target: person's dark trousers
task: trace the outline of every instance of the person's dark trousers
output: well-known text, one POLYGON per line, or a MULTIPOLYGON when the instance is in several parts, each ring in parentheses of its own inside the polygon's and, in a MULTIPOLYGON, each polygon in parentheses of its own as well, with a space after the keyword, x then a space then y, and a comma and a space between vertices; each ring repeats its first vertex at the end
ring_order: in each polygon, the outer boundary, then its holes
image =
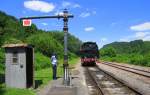
POLYGON ((53 65, 53 80, 56 80, 58 78, 56 77, 57 71, 57 66, 55 65, 53 65))

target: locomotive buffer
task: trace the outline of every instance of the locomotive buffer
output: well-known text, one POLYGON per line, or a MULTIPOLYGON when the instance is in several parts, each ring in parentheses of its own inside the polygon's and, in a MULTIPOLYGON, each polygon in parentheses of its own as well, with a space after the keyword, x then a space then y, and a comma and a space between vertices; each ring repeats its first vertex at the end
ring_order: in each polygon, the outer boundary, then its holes
POLYGON ((69 71, 68 56, 68 47, 67 49, 68 45, 68 20, 69 18, 73 18, 73 15, 70 15, 66 9, 64 9, 63 14, 63 15, 49 16, 40 16, 30 17, 26 17, 20 18, 20 20, 29 19, 39 19, 54 18, 61 19, 62 17, 64 24, 63 30, 64 32, 64 61, 63 65, 64 71, 64 75, 63 84, 67 86, 71 85, 70 84, 70 79, 71 79, 69 75, 69 71))

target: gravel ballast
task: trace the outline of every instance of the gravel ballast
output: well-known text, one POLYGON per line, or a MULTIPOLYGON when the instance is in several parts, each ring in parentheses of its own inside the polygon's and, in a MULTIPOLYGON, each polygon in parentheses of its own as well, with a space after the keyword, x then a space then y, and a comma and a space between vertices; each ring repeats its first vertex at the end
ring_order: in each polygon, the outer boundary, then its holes
MULTIPOLYGON (((146 78, 142 77, 142 76, 127 72, 128 71, 125 71, 112 67, 99 63, 98 65, 100 69, 101 69, 107 72, 116 78, 128 85, 135 90, 139 92, 144 95, 150 95, 150 78, 146 78)), ((140 68, 139 65, 138 68, 140 68)))

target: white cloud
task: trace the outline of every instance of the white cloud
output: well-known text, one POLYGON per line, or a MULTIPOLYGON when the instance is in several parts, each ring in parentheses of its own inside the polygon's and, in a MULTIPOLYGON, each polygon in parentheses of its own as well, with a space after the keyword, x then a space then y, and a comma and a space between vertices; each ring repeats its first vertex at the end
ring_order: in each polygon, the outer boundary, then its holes
POLYGON ((149 32, 136 32, 135 34, 135 38, 142 39, 146 37, 146 36, 150 34, 149 32))
POLYGON ((62 2, 62 7, 65 8, 71 7, 72 8, 80 8, 81 6, 79 4, 71 2, 65 1, 62 2))
POLYGON ((149 33, 150 27, 150 22, 146 22, 141 24, 135 25, 130 27, 131 30, 136 31, 134 34, 130 35, 120 39, 120 41, 129 41, 134 40, 141 39, 145 41, 150 41, 150 31, 149 33))
POLYGON ((79 17, 85 18, 86 17, 87 17, 91 15, 92 14, 88 12, 84 12, 80 14, 79 17))
POLYGON ((53 11, 55 9, 55 5, 53 3, 49 3, 42 1, 38 0, 35 0, 31 1, 25 1, 24 3, 24 7, 35 11, 38 11, 46 13, 53 11))
POLYGON ((42 25, 47 26, 49 24, 47 23, 43 23, 45 22, 41 23, 42 25))
POLYGON ((78 16, 84 18, 92 15, 96 15, 97 12, 96 11, 92 11, 88 9, 85 9, 87 10, 83 12, 78 16))
POLYGON ((62 6, 66 8, 67 7, 71 5, 71 3, 66 1, 63 1, 62 4, 62 6))
POLYGON ((148 36, 147 36, 142 40, 146 41, 150 41, 150 35, 148 36))
POLYGON ((53 14, 56 15, 63 15, 63 12, 61 11, 57 11, 53 14))
POLYGON ((75 4, 74 3, 73 8, 79 8, 82 7, 78 4, 75 4))
POLYGON ((127 38, 121 38, 120 41, 123 42, 129 42, 129 39, 127 38))
POLYGON ((120 39, 120 41, 126 41, 127 42, 133 40, 141 39, 145 41, 150 41, 150 32, 136 32, 135 34, 128 36, 125 37, 120 39))
POLYGON ((138 31, 143 31, 150 30, 150 22, 146 22, 141 24, 135 25, 130 27, 131 30, 138 31))
POLYGON ((101 38, 101 41, 105 42, 106 41, 109 39, 105 38, 101 38))
POLYGON ((95 28, 93 27, 86 27, 84 30, 87 32, 93 31, 95 28))
POLYGON ((138 32, 135 34, 135 38, 144 40, 145 41, 150 41, 150 32, 138 32))

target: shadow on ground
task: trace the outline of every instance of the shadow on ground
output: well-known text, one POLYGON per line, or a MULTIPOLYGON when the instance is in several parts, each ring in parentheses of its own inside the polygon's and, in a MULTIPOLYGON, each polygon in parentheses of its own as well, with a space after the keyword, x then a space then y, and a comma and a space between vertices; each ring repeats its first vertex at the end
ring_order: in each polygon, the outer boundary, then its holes
POLYGON ((5 75, 4 74, 0 74, 0 95, 4 95, 5 91, 5 89, 3 88, 5 81, 5 75))
POLYGON ((5 89, 4 88, 0 88, 0 95, 4 95, 5 91, 5 89))

